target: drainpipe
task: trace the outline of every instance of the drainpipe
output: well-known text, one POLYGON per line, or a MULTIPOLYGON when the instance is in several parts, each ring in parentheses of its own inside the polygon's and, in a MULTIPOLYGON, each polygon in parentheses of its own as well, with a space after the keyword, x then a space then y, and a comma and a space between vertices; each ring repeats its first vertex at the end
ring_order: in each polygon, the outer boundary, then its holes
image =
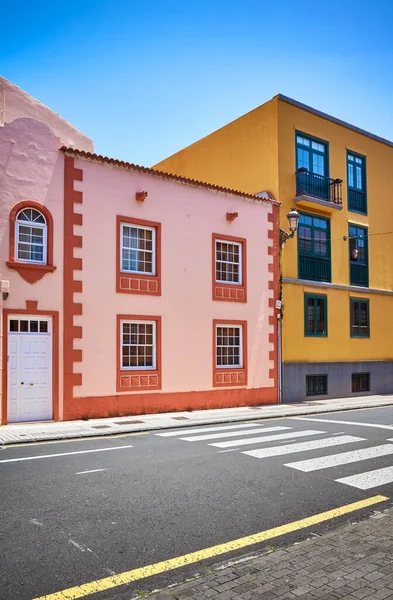
POLYGON ((3 337, 5 334, 3 330, 3 301, 8 298, 9 292, 10 282, 6 280, 0 280, 0 423, 2 414, 1 411, 3 395, 3 391, 2 387, 3 377, 3 363, 7 358, 2 356, 3 346, 3 337))
POLYGON ((280 311, 277 316, 277 333, 278 355, 278 402, 281 403, 283 402, 283 394, 282 371, 282 335, 281 318, 282 314, 280 307, 280 311))

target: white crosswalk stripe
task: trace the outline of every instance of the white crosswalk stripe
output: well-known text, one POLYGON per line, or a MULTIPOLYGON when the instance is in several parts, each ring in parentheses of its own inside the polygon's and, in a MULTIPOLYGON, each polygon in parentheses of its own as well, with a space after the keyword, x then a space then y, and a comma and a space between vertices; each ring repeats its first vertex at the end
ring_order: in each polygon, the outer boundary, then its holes
POLYGON ((237 436, 241 433, 242 436, 247 435, 258 433, 263 433, 277 431, 292 429, 289 427, 278 426, 276 427, 264 427, 248 430, 232 432, 217 433, 204 435, 200 435, 187 437, 182 437, 179 439, 186 441, 192 442, 197 441, 203 441, 213 439, 217 439, 237 436))
POLYGON ((304 431, 293 431, 288 433, 273 435, 262 436, 254 438, 244 438, 222 442, 208 444, 215 447, 226 448, 235 446, 239 446, 258 443, 262 443, 270 441, 275 441, 285 439, 303 437, 321 434, 326 433, 319 430, 308 430, 304 431))
POLYGON ((243 454, 255 457, 260 459, 307 451, 328 447, 352 443, 364 441, 366 439, 352 436, 342 436, 340 437, 333 437, 297 443, 293 443, 281 446, 270 447, 248 451, 244 451, 243 454))
MULTIPOLYGON (((245 422, 233 425, 219 425, 211 427, 184 428, 173 431, 154 434, 163 437, 176 437, 182 441, 193 442, 206 442, 208 446, 220 449, 221 452, 240 452, 244 455, 253 457, 260 460, 300 453, 310 452, 312 457, 283 463, 282 466, 300 471, 306 474, 335 467, 350 465, 384 457, 393 456, 393 437, 380 445, 370 445, 366 448, 346 450, 344 446, 367 442, 367 438, 349 435, 342 431, 333 433, 315 429, 297 430, 289 426, 267 426, 257 422, 245 422), (308 439, 304 441, 298 441, 298 439, 317 435, 316 439, 308 439), (314 457, 317 451, 326 451, 323 456, 314 457), (343 447, 341 452, 329 450, 338 446, 343 447), (254 446, 254 449, 243 449, 244 446, 254 446), (255 449, 255 445, 261 446, 255 449)), ((364 490, 393 483, 393 466, 355 474, 336 479, 333 481, 364 490)), ((329 420, 311 418, 306 420, 312 421, 334 423, 329 420)), ((351 424, 353 422, 335 421, 336 424, 351 424)), ((369 427, 373 424, 364 424, 369 427)))
POLYGON ((347 464, 393 454, 393 444, 385 444, 378 446, 372 447, 325 456, 292 463, 287 463, 285 466, 293 468, 301 471, 308 472, 314 471, 347 464))
POLYGON ((388 467, 374 470, 343 478, 337 479, 335 481, 357 488, 362 490, 366 490, 388 484, 393 482, 393 465, 388 467))
MULTIPOLYGON (((241 429, 260 426, 260 423, 241 423, 241 424, 222 426, 208 427, 201 429, 201 427, 196 428, 192 429, 184 428, 184 431, 188 434, 204 432, 231 430, 241 429)), ((179 429, 175 431, 154 434, 161 437, 173 437, 183 435, 183 433, 179 433, 179 429)))

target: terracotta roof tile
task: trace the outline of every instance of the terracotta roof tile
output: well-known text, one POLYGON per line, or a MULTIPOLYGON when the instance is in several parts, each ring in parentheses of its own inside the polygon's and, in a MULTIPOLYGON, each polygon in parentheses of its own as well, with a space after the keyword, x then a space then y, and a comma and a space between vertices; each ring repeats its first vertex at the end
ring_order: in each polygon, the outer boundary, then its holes
POLYGON ((180 176, 151 168, 145 167, 131 163, 85 151, 65 146, 63 146, 59 149, 66 154, 82 158, 96 162, 110 164, 118 167, 143 173, 194 186, 234 195, 260 202, 279 205, 281 203, 274 199, 273 195, 265 192, 263 197, 248 193, 193 179, 180 176))

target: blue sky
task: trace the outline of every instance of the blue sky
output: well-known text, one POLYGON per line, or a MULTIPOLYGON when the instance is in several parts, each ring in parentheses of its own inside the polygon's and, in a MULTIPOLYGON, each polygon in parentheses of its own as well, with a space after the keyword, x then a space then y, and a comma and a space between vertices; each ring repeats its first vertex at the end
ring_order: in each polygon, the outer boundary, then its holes
POLYGON ((116 0, 40 1, 2 0, 3 18, 0 49, 0 73, 53 109, 93 139, 97 152, 149 166, 261 104, 280 92, 393 141, 393 2, 377 0, 331 0, 327 2, 244 0, 212 0, 152 1, 116 0))

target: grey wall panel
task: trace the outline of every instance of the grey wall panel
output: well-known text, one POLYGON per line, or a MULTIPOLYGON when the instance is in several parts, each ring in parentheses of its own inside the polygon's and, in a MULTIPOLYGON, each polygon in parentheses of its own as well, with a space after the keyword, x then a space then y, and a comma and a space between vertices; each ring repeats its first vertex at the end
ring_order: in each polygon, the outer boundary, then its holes
POLYGON ((393 394, 393 361, 364 361, 358 362, 326 363, 322 362, 294 363, 283 363, 283 402, 296 402, 304 400, 334 398, 379 394, 393 394), (306 396, 306 375, 323 375, 328 374, 328 395, 318 396, 306 396), (370 393, 352 393, 352 373, 364 373, 370 373, 370 393))

